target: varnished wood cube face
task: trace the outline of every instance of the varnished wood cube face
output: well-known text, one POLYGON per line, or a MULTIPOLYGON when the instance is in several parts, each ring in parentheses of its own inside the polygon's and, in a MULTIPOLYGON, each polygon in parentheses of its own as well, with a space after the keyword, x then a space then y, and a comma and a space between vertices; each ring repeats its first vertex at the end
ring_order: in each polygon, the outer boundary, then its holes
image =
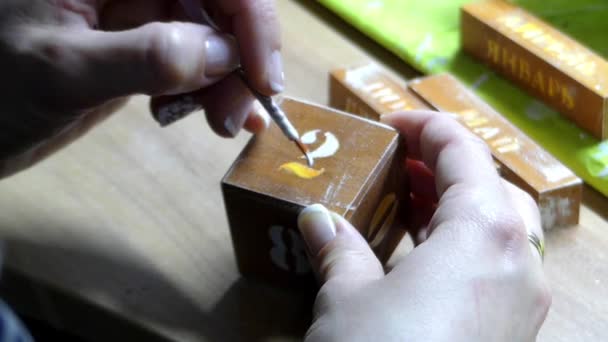
POLYGON ((300 134, 315 161, 310 168, 296 146, 286 138, 274 123, 266 132, 253 137, 226 175, 221 183, 238 265, 242 274, 285 285, 306 283, 310 279, 311 269, 306 258, 306 249, 297 229, 297 216, 302 209, 311 204, 320 203, 349 220, 368 240, 381 260, 386 261, 404 234, 399 227, 399 207, 406 200, 405 175, 402 160, 405 155, 403 141, 396 131, 386 126, 328 108, 286 98, 281 106, 300 134))

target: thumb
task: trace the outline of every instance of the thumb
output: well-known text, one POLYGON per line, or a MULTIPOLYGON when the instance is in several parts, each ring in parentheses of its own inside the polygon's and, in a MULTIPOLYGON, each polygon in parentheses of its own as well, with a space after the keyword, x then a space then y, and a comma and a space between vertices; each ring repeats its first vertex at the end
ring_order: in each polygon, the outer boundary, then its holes
POLYGON ((381 264, 372 251, 365 240, 353 226, 338 214, 330 213, 322 204, 315 204, 304 209, 298 217, 298 226, 308 249, 309 256, 321 283, 323 284, 333 279, 338 279, 341 284, 345 284, 350 288, 345 290, 353 290, 384 276, 384 272, 381 264))
POLYGON ((172 22, 173 23, 152 23, 132 30, 117 32, 65 29, 54 32, 50 30, 38 33, 38 48, 52 67, 57 80, 53 80, 56 95, 59 89, 67 94, 77 94, 83 106, 95 105, 113 98, 140 93, 151 95, 173 94, 188 92, 207 86, 217 81, 236 68, 239 62, 237 43, 231 36, 218 34, 209 27, 197 24, 172 22))

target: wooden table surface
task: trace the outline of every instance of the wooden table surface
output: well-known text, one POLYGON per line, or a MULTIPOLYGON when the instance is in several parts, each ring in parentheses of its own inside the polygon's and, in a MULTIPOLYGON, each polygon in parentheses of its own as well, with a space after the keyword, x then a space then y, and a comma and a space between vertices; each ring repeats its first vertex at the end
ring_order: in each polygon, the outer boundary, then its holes
MULTIPOLYGON (((0 238, 5 241, 7 271, 3 278, 5 298, 31 315, 40 315, 57 325, 101 339, 124 334, 150 340, 155 336, 178 340, 267 341, 299 340, 309 323, 312 296, 269 288, 240 278, 236 268, 219 185, 220 179, 250 136, 244 133, 234 140, 221 139, 211 134, 202 114, 193 115, 169 128, 160 129, 148 115, 146 98, 136 97, 120 112, 84 138, 32 169, 0 182, 0 238)), ((553 306, 540 335, 539 341, 593 341, 608 340, 608 207, 608 200, 590 188, 585 188, 580 227, 550 231, 547 235, 546 272, 553 290, 553 306)), ((403 78, 414 75, 408 67, 313 2, 303 1, 278 1, 282 23, 287 94, 327 104, 327 74, 330 69, 375 60, 403 78)))

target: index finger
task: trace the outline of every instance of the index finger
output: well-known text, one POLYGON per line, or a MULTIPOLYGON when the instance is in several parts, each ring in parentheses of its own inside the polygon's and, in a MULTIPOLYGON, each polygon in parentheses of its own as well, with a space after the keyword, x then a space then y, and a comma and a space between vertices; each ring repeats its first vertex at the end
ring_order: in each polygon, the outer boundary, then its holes
POLYGON ((488 193, 498 192, 502 193, 503 189, 490 152, 486 144, 447 114, 430 111, 413 111, 409 112, 402 112, 386 115, 381 118, 383 122, 392 126, 405 135, 410 153, 421 157, 423 162, 431 169, 435 175, 437 194, 439 198, 452 186, 460 184, 472 188, 479 188, 488 193))
POLYGON ((228 18, 232 26, 232 30, 238 41, 242 65, 250 81, 257 90, 266 95, 272 95, 283 91, 284 85, 283 65, 280 51, 281 45, 279 23, 274 1, 270 0, 220 0, 214 2, 228 18))
POLYGON ((505 188, 496 169, 489 149, 485 142, 472 133, 448 114, 429 111, 414 111, 393 114, 383 117, 382 121, 393 126, 406 136, 409 150, 415 155, 421 156, 422 160, 435 173, 435 184, 440 202, 428 225, 427 234, 429 241, 433 235, 439 238, 433 241, 458 241, 455 245, 462 247, 465 241, 469 250, 478 252, 488 256, 488 248, 492 248, 494 255, 503 255, 505 251, 523 250, 527 243, 526 236, 526 223, 521 215, 514 208, 506 193, 505 188))

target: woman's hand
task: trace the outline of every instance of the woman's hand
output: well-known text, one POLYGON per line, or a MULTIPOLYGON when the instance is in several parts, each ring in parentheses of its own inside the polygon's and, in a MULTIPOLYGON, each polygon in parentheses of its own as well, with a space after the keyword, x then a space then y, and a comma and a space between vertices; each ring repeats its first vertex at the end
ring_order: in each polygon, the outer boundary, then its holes
POLYGON ((244 126, 252 131, 259 131, 268 124, 268 117, 254 106, 253 98, 235 75, 229 75, 239 63, 243 66, 251 82, 260 92, 270 95, 281 91, 283 86, 279 30, 273 2, 269 0, 225 0, 205 1, 204 6, 226 34, 221 34, 202 24, 188 23, 193 15, 184 11, 184 4, 191 12, 204 7, 200 1, 148 0, 4 0, 0 5, 0 70, 3 77, 0 95, 3 107, 0 119, 0 178, 29 166, 75 139, 120 107, 129 95, 142 94, 157 96, 190 93, 186 96, 165 97, 163 101, 153 101, 153 111, 183 115, 192 110, 204 108, 210 125, 220 135, 233 136, 244 126))
POLYGON ((543 239, 537 206, 528 195, 499 177, 486 145, 447 115, 421 111, 395 114, 384 117, 383 121, 397 128, 407 139, 410 158, 420 161, 410 163, 414 168, 410 173, 415 209, 410 216, 417 246, 386 274, 364 239, 348 222, 318 205, 307 208, 299 217, 299 226, 322 285, 315 304, 315 320, 307 335, 307 341, 534 341, 551 303, 551 298, 542 269, 541 254, 527 241, 530 232, 543 239))

